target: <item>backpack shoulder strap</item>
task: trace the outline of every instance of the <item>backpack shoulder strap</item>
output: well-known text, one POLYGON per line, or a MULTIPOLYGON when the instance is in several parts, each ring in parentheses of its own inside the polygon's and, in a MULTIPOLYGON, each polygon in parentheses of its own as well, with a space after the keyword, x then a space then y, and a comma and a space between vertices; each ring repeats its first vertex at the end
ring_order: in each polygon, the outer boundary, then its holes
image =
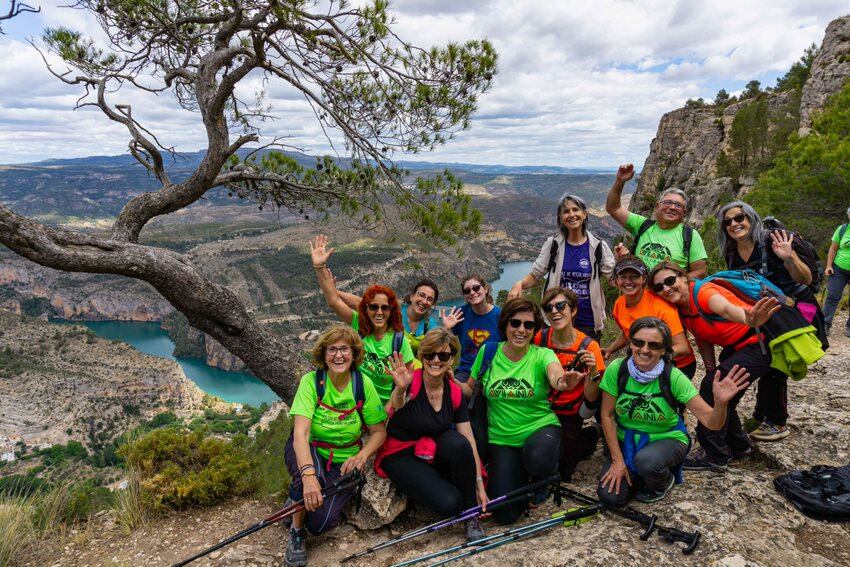
POLYGON ((628 364, 629 356, 623 359, 621 364, 618 370, 617 379, 617 388, 618 396, 622 394, 625 390, 625 388, 629 378, 628 364))
POLYGON ((491 349, 486 349, 487 344, 485 343, 479 348, 484 351, 484 354, 481 366, 479 370, 479 381, 483 381, 484 376, 489 372, 492 362, 498 349, 498 343, 495 348, 491 349))
POLYGON ((601 239, 597 244, 594 250, 594 260, 592 265, 592 269, 591 280, 597 277, 599 273, 599 265, 601 262, 603 252, 602 251, 602 244, 601 239))
POLYGON ((548 289, 552 273, 555 269, 556 265, 556 260, 558 252, 558 244, 556 238, 552 236, 552 241, 550 247, 549 257, 547 267, 547 271, 546 286, 543 290, 548 289))
POLYGON ((638 249, 640 239, 647 230, 657 222, 652 219, 647 218, 641 225, 635 235, 632 247, 631 253, 634 255, 638 249))
POLYGON ((841 242, 841 241, 846 233, 848 228, 848 223, 844 223, 840 228, 839 233, 839 246, 841 242))
POLYGON ((400 353, 402 348, 404 337, 404 331, 403 330, 399 331, 395 331, 393 335, 392 346, 392 353, 395 354, 400 353))
POLYGON ((667 361, 664 366, 659 383, 661 394, 668 405, 681 415, 684 410, 684 406, 677 401, 672 392, 671 385, 671 377, 673 365, 667 361))
POLYGON ((315 370, 314 377, 314 381, 317 397, 317 406, 324 396, 325 392, 325 373, 324 369, 320 368, 315 370))
POLYGON ((541 332, 539 341, 534 342, 535 345, 543 347, 547 347, 549 339, 549 335, 552 327, 545 327, 541 332))
POLYGON ((683 227, 683 253, 686 259, 687 265, 686 271, 690 271, 690 253, 694 230, 690 225, 684 224, 683 227))
POLYGON ((760 275, 767 277, 768 273, 768 266, 767 262, 768 254, 766 242, 762 242, 759 244, 761 260, 759 271, 760 275))
POLYGON ((410 400, 414 399, 418 394, 421 389, 423 382, 422 376, 420 372, 415 371, 408 391, 408 396, 410 400))
POLYGON ((452 380, 447 380, 448 386, 449 386, 450 394, 453 410, 457 411, 461 404, 463 399, 463 393, 460 387, 452 380))
POLYGON ((582 340, 579 347, 579 350, 587 350, 593 340, 590 336, 585 335, 585 336, 582 340))
POLYGON ((359 370, 353 369, 352 372, 352 387, 356 410, 361 422, 361 427, 362 431, 367 432, 368 428, 362 409, 365 404, 365 389, 363 377, 359 370))

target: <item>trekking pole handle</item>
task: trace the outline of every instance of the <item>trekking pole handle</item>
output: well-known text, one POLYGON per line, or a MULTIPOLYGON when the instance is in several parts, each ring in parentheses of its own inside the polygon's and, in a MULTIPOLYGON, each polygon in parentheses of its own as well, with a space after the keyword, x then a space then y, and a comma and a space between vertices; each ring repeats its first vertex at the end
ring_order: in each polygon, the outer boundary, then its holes
POLYGON ((649 520, 646 524, 646 528, 639 538, 640 540, 645 541, 649 539, 655 529, 655 525, 657 520, 657 515, 653 514, 649 516, 649 520))

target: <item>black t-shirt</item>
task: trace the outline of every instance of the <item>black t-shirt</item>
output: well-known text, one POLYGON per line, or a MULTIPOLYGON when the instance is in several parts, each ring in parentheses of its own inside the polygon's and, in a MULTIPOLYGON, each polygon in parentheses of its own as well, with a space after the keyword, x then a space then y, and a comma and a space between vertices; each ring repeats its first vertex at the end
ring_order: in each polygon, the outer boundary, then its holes
POLYGON ((458 410, 453 409, 449 384, 444 384, 442 406, 440 412, 435 412, 428 399, 424 383, 415 398, 409 401, 390 418, 387 428, 387 434, 401 441, 415 441, 422 437, 436 437, 450 428, 451 424, 469 422, 469 417, 466 403, 462 398, 458 410))
MULTIPOLYGON (((727 264, 730 269, 741 269, 748 268, 761 274, 762 262, 762 248, 767 253, 767 273, 761 275, 781 289, 787 295, 803 301, 811 302, 815 300, 814 296, 808 286, 795 281, 781 259, 775 254, 770 243, 770 237, 767 235, 768 241, 763 247, 756 244, 749 260, 745 261, 741 258, 736 245, 730 246, 731 250, 727 257, 727 264)), ((792 247, 800 256, 800 249, 803 245, 796 237, 792 242, 792 247)))

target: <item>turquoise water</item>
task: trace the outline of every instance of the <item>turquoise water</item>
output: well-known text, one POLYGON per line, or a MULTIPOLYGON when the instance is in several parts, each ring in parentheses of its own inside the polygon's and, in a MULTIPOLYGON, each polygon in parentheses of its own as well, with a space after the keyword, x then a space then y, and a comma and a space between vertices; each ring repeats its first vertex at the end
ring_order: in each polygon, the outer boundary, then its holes
POLYGON ((174 344, 165 331, 161 329, 158 323, 115 321, 95 321, 93 322, 60 322, 86 326, 102 338, 122 341, 144 353, 173 360, 179 363, 187 377, 206 393, 216 396, 228 402, 248 404, 258 407, 262 402, 271 403, 280 399, 267 385, 251 374, 243 372, 230 372, 209 366, 201 359, 173 357, 174 344))

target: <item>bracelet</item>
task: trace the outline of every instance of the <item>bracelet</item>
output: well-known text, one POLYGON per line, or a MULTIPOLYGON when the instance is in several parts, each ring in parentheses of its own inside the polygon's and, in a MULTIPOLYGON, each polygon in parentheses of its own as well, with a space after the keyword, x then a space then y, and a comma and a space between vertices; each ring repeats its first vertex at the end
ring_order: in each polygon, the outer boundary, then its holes
POLYGON ((314 263, 313 267, 316 269, 326 268, 326 264, 322 264, 316 265, 314 263))
POLYGON ((599 382, 601 378, 601 375, 598 371, 595 375, 590 377, 590 380, 594 383, 595 383, 599 382))
POLYGON ((316 475, 315 471, 310 472, 306 472, 306 471, 300 474, 302 478, 306 476, 309 477, 309 476, 316 477, 316 475))
POLYGON ((315 474, 315 466, 312 464, 308 464, 301 467, 300 467, 298 472, 300 476, 303 476, 306 471, 310 469, 314 470, 313 471, 313 474, 315 474))

